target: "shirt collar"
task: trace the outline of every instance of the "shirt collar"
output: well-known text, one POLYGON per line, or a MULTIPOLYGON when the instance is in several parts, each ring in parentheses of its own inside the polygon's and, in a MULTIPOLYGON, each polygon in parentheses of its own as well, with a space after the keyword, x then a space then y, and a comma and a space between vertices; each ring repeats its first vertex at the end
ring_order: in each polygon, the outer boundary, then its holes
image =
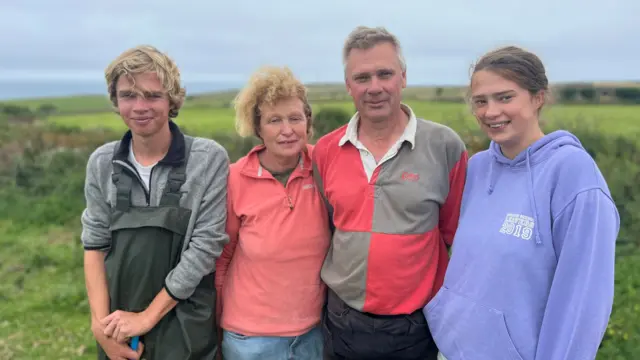
MULTIPOLYGON (((260 163, 258 156, 258 153, 266 148, 264 144, 259 144, 252 148, 243 159, 243 163, 241 166, 241 172, 246 175, 253 177, 262 177, 265 170, 260 163)), ((313 146, 308 143, 303 150, 299 161, 295 171, 298 170, 305 176, 312 170, 311 162, 311 155, 313 146)))
MULTIPOLYGON (((175 166, 181 165, 185 161, 186 157, 185 152, 186 148, 184 136, 177 124, 176 124, 171 120, 169 120, 169 130, 170 128, 172 138, 170 146, 167 153, 163 159, 157 163, 160 164, 175 166)), ((114 158, 120 160, 126 160, 128 157, 130 147, 132 139, 132 133, 129 129, 122 137, 118 150, 117 150, 114 158)))
MULTIPOLYGON (((399 142, 408 141, 411 145, 411 149, 415 149, 415 141, 417 125, 417 119, 411 107, 405 104, 401 104, 401 108, 409 117, 409 121, 403 133, 399 139, 399 142)), ((339 142, 339 146, 343 146, 346 142, 350 142, 354 145, 356 145, 358 141, 358 129, 359 115, 357 111, 350 120, 347 126, 345 133, 339 142)))

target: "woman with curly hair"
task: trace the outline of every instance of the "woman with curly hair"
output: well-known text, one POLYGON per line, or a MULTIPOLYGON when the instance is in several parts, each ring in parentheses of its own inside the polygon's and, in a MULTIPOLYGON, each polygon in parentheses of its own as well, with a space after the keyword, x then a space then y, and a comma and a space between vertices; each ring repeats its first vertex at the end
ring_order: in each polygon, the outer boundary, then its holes
POLYGON ((328 249, 330 236, 327 214, 322 198, 315 186, 312 174, 311 157, 312 145, 307 143, 312 131, 312 112, 304 85, 287 68, 265 67, 256 72, 235 100, 237 131, 242 136, 255 136, 263 142, 232 165, 228 181, 228 207, 227 232, 230 238, 216 266, 216 285, 218 292, 219 325, 222 329, 222 353, 225 359, 236 360, 302 359, 307 360, 322 359, 322 335, 319 326, 326 289, 320 278, 320 270, 328 249))

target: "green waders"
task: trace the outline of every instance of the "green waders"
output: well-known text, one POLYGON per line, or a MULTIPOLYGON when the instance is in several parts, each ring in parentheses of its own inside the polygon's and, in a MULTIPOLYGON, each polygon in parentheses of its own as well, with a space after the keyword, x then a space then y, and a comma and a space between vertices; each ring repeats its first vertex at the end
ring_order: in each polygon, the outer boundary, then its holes
MULTIPOLYGON (((180 189, 186 178, 185 170, 192 139, 185 136, 186 148, 185 160, 181 166, 172 168, 159 206, 140 207, 131 205, 131 191, 134 179, 138 178, 131 169, 114 161, 113 179, 117 190, 116 205, 111 214, 111 228, 112 242, 110 250, 105 258, 105 263, 110 299, 110 312, 121 310, 137 313, 145 310, 159 292, 163 289, 166 276, 179 262, 191 213, 190 209, 180 207, 180 189)), ((191 297, 181 301, 146 334, 139 337, 144 346, 144 352, 141 358, 148 360, 214 360, 218 347, 215 326, 215 303, 216 297, 213 272, 203 278, 191 297)), ((108 359, 103 351, 98 345, 99 359, 108 359)))

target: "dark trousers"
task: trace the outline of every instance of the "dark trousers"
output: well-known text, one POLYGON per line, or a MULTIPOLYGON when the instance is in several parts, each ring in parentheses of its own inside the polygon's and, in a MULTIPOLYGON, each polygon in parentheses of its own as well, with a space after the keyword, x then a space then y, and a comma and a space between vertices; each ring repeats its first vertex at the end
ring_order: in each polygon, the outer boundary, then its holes
POLYGON ((322 326, 324 341, 324 360, 436 360, 438 350, 433 340, 421 309, 409 315, 378 315, 363 313, 351 308, 340 299, 334 292, 329 289, 327 301, 323 315, 322 326))

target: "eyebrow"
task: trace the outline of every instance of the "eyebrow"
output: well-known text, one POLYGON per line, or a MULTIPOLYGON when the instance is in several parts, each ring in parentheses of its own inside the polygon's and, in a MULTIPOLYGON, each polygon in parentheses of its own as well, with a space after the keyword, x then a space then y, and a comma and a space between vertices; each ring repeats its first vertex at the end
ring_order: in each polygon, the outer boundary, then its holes
POLYGON ((161 91, 145 91, 142 93, 146 96, 161 96, 165 94, 161 91))
POLYGON ((361 76, 368 76, 374 73, 388 72, 393 73, 395 72, 394 69, 390 68, 381 68, 371 71, 361 72, 355 73, 351 76, 354 78, 361 76))
MULTIPOLYGON (((161 91, 142 91, 142 93, 145 97, 154 96, 162 96, 164 93, 161 91)), ((122 96, 123 95, 129 95, 135 93, 140 93, 140 91, 136 91, 132 89, 124 89, 126 90, 122 90, 118 91, 118 94, 122 96)))
MULTIPOLYGON (((499 96, 511 93, 515 93, 515 90, 504 90, 506 91, 502 91, 490 94, 490 96, 499 96)), ((482 94, 473 96, 471 97, 474 99, 487 97, 487 95, 486 94, 482 94)))
POLYGON ((305 113, 298 110, 294 110, 285 114, 278 113, 274 113, 268 114, 270 113, 264 114, 267 116, 263 116, 266 118, 273 119, 277 118, 297 116, 306 116, 303 114, 305 113))
POLYGON ((352 76, 352 78, 356 78, 364 76, 369 76, 370 74, 370 72, 357 72, 359 73, 354 73, 352 76))

